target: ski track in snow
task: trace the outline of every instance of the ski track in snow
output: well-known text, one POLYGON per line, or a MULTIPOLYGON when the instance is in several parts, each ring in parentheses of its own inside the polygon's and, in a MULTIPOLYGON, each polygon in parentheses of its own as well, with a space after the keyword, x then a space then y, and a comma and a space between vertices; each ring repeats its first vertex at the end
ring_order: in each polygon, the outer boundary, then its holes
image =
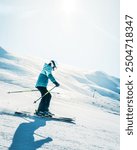
MULTIPOLYGON (((0 150, 70 150, 118 150, 119 148, 120 137, 119 96, 119 89, 118 85, 119 83, 119 79, 109 76, 104 73, 99 72, 91 73, 84 73, 73 68, 61 67, 55 73, 55 75, 61 84, 61 86, 53 91, 52 96, 51 107, 51 111, 59 116, 70 117, 75 118, 75 124, 70 124, 68 123, 50 120, 46 120, 39 118, 31 118, 14 116, 12 113, 15 111, 28 111, 33 113, 38 106, 38 104, 33 104, 34 100, 40 97, 39 92, 32 92, 13 94, 7 94, 8 91, 25 90, 30 88, 34 88, 34 84, 36 80, 38 74, 42 66, 33 60, 25 58, 17 58, 9 54, 5 51, 0 51, 2 52, 0 56, 2 58, 0 62, 0 72, 0 90, 1 88, 0 97, 0 121, 1 119, 0 128, 0 150), (12 70, 8 69, 11 65, 16 67, 12 70), (93 93, 96 88, 95 97, 93 97, 93 93), (101 77, 105 81, 100 81, 101 77), (106 81, 108 84, 104 85, 106 81), (17 75, 16 72, 16 68, 17 70, 17 75)), ((53 87, 52 83, 50 83, 50 87, 53 87)))

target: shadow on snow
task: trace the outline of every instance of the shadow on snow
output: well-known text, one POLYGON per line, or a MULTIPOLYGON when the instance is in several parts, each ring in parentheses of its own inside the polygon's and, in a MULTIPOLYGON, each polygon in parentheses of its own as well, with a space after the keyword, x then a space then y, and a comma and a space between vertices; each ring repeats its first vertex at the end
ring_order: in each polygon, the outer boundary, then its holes
POLYGON ((46 126, 46 121, 41 119, 35 118, 33 122, 26 122, 19 125, 14 135, 12 143, 9 149, 10 150, 35 150, 41 147, 43 144, 48 143, 52 141, 52 138, 49 137, 45 138, 45 137, 35 133, 35 132, 39 127, 46 126), (35 142, 34 136, 34 135, 38 136, 43 139, 41 139, 36 141, 35 142))

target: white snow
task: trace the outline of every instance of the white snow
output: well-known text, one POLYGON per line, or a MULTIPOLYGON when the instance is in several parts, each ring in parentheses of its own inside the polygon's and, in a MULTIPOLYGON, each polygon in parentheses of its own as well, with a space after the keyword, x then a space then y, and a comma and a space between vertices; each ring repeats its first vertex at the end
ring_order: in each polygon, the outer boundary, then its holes
MULTIPOLYGON (((119 150, 120 137, 119 97, 119 79, 115 77, 110 76, 105 73, 98 71, 93 72, 91 71, 79 70, 76 68, 59 64, 58 68, 53 74, 61 86, 55 89, 52 93, 52 99, 50 109, 51 111, 59 116, 62 116, 75 118, 75 124, 71 124, 62 122, 45 120, 38 118, 33 119, 17 117, 12 115, 12 112, 17 111, 28 111, 33 113, 38 106, 38 103, 34 104, 32 103, 41 96, 39 92, 27 92, 15 94, 9 94, 6 92, 21 90, 34 89, 35 83, 38 75, 42 67, 42 60, 30 58, 22 58, 8 53, 1 48, 0 49, 0 102, 0 150, 46 150, 44 149, 51 150, 119 150)), ((50 81, 49 89, 54 86, 50 81)))

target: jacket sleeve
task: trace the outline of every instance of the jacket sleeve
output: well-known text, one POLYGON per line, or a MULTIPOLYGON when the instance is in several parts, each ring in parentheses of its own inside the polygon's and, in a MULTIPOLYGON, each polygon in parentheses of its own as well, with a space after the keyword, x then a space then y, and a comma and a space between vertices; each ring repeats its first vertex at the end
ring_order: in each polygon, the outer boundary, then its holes
POLYGON ((56 82, 56 81, 52 74, 49 74, 48 77, 53 83, 56 82))
POLYGON ((43 70, 44 74, 46 74, 46 75, 52 82, 56 82, 56 81, 52 74, 52 67, 48 66, 50 65, 45 64, 43 70))

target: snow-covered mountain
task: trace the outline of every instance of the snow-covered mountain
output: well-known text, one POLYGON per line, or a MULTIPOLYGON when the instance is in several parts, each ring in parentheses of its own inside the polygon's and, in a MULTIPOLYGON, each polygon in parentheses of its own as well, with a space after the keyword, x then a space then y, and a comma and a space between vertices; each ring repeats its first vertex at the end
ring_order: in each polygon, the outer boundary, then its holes
MULTIPOLYGON (((90 72, 80 71, 68 68, 65 65, 64 67, 60 65, 59 71, 58 72, 57 77, 65 88, 66 89, 68 89, 76 91, 78 91, 74 89, 78 89, 82 91, 90 93, 94 90, 98 93, 103 96, 109 97, 116 100, 119 100, 120 89, 119 88, 120 81, 118 78, 110 76, 105 73, 101 72, 102 71, 90 72), (83 87, 88 87, 88 89, 83 87), (70 78, 70 80, 67 79, 70 78), (74 83, 78 82, 77 83, 77 84, 74 83), (69 81, 74 81, 72 82, 69 81), (71 87, 76 87, 74 88, 71 87)), ((42 60, 39 60, 40 62, 38 66, 38 59, 36 63, 34 60, 27 58, 22 58, 16 57, 10 54, 6 51, 0 47, 0 58, 1 56, 0 63, 0 69, 1 73, 0 74, 0 81, 7 82, 7 83, 16 84, 24 87, 24 86, 29 87, 33 86, 34 83, 35 85, 35 80, 42 67, 42 60), (31 79, 35 79, 31 82, 31 85, 28 85, 28 81, 30 80, 32 81, 31 79), (21 83, 20 76, 24 78, 22 82, 21 83), (13 76, 16 76, 16 81, 15 79, 13 76), (28 80, 25 79, 26 75, 28 80), (17 78, 19 75, 19 81, 18 78, 17 78)))
MULTIPOLYGON (((43 135, 45 133, 52 136, 48 142, 44 141, 43 146, 38 147, 42 150, 47 148, 51 150, 54 149, 60 150, 65 149, 70 149, 81 150, 88 149, 94 150, 103 149, 107 150, 111 149, 115 150, 119 149, 119 110, 120 90, 119 86, 120 82, 119 78, 114 77, 100 71, 91 71, 79 70, 73 67, 61 64, 59 64, 57 70, 53 74, 61 86, 55 89, 52 94, 51 111, 52 111, 58 114, 76 118, 76 125, 67 125, 62 123, 56 122, 54 123, 46 121, 50 126, 44 125, 39 125, 43 122, 39 119, 39 122, 31 122, 33 126, 38 126, 37 132, 43 135)), ((38 104, 34 105, 33 101, 40 97, 39 92, 32 92, 17 94, 7 94, 8 91, 13 91, 30 89, 34 89, 37 77, 40 72, 44 62, 38 58, 22 57, 13 55, 9 53, 0 46, 0 86, 1 90, 0 99, 0 115, 2 122, 2 131, 0 131, 0 149, 5 150, 13 143, 16 137, 14 133, 20 126, 25 121, 21 118, 16 117, 8 115, 2 113, 5 112, 9 112, 12 110, 21 110, 33 112, 37 107, 38 104), (7 126, 7 120, 11 121, 10 122, 10 127, 7 126)), ((38 136, 38 134, 33 133, 33 142, 38 140, 44 136, 38 136)), ((36 149, 37 145, 36 147, 31 143, 30 149, 36 149)), ((26 128, 29 124, 26 119, 26 128)), ((49 88, 50 89, 53 85, 51 82, 49 88)), ((13 147, 18 150, 18 146, 13 147)), ((25 145, 26 140, 22 141, 25 145)))

